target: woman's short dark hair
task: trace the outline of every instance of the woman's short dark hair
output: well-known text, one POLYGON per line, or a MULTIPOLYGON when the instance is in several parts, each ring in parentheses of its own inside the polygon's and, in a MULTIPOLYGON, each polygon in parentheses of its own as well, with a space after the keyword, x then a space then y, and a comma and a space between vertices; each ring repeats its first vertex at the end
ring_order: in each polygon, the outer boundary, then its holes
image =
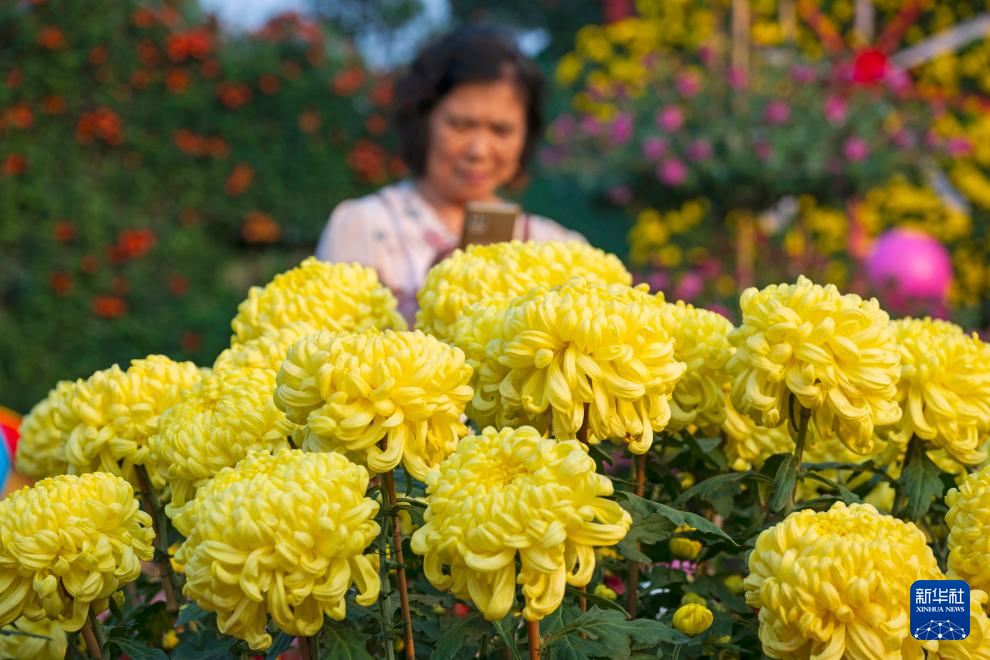
POLYGON ((509 35, 491 26, 468 25, 448 33, 419 52, 406 72, 397 80, 395 90, 395 120, 398 133, 400 155, 414 176, 424 176, 429 142, 429 116, 440 100, 455 88, 463 84, 493 82, 509 77, 525 96, 526 134, 517 176, 525 171, 531 160, 544 128, 544 77, 536 64, 521 52, 509 35))

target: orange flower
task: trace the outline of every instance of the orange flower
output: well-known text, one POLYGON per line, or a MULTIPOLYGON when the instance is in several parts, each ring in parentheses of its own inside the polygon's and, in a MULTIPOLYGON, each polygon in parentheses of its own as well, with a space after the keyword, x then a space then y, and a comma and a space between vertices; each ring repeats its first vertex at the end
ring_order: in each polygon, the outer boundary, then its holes
POLYGON ((153 67, 159 63, 160 55, 156 46, 151 40, 143 40, 137 45, 138 56, 142 63, 148 67, 153 67))
POLYGON ((55 240, 60 243, 66 243, 70 241, 75 237, 76 231, 73 225, 69 222, 65 220, 58 220, 53 227, 53 235, 55 240))
POLYGON ((2 162, 0 165, 0 173, 6 176, 11 176, 21 174, 27 169, 27 161, 21 154, 9 154, 2 162))
POLYGON ((260 90, 267 95, 275 94, 279 88, 280 84, 278 79, 275 75, 269 74, 265 74, 260 77, 258 85, 260 90))
POLYGON ((98 45, 93 47, 86 60, 92 65, 97 66, 104 64, 106 62, 108 55, 108 51, 105 45, 98 45))
POLYGON ((393 85, 391 80, 387 79, 380 79, 375 85, 371 91, 370 95, 370 99, 373 104, 380 107, 387 107, 392 104, 393 96, 393 85))
POLYGON ((210 78, 211 79, 217 77, 221 72, 221 67, 219 61, 212 59, 210 59, 203 62, 200 67, 201 74, 206 78, 210 78))
POLYGON ((168 284, 169 293, 174 297, 180 297, 184 296, 188 293, 190 284, 189 279, 181 275, 176 274, 169 279, 168 284))
POLYGON ((15 128, 26 130, 30 128, 33 124, 33 114, 30 108, 25 103, 18 103, 9 108, 5 113, 5 122, 15 128))
POLYGON ((68 275, 62 272, 53 272, 50 274, 49 281, 50 285, 55 294, 60 296, 64 296, 68 294, 72 285, 72 280, 68 275))
POLYGON ((123 138, 120 119, 114 111, 105 107, 100 107, 95 110, 81 114, 77 124, 76 138, 81 144, 90 144, 95 139, 99 139, 111 145, 118 145, 122 143, 123 138))
POLYGON ((313 110, 307 110, 299 115, 298 120, 298 124, 301 131, 308 134, 312 134, 319 130, 321 123, 321 119, 318 113, 313 110))
POLYGON ((366 129, 373 135, 381 135, 387 130, 388 124, 387 120, 381 114, 372 114, 367 119, 365 123, 366 129))
POLYGON ((97 257, 91 254, 87 254, 82 257, 80 261, 80 271, 88 275, 95 273, 99 268, 99 261, 97 257))
POLYGON ((116 318, 126 313, 127 309, 127 304, 123 299, 113 296, 101 296, 93 299, 91 307, 93 314, 98 317, 111 319, 116 318))
POLYGON ((42 102, 42 108, 45 113, 50 114, 60 114, 66 110, 66 103, 64 97, 57 95, 49 95, 44 98, 42 102))
POLYGON ((243 193, 249 188, 253 181, 254 171, 252 167, 246 163, 239 163, 234 166, 225 183, 225 191, 230 196, 237 196, 243 193))
POLYGON ((131 76, 131 85, 137 89, 142 89, 148 86, 151 81, 151 74, 149 71, 142 69, 138 69, 133 72, 131 76))
POLYGON ((189 77, 187 72, 182 69, 170 69, 165 78, 166 87, 173 93, 178 93, 183 91, 189 86, 189 77))
POLYGON ((381 182, 386 176, 385 160, 386 156, 384 149, 379 145, 368 140, 358 139, 347 156, 347 163, 355 173, 359 180, 375 183, 381 182))
POLYGON ((38 42, 41 46, 50 50, 59 50, 66 48, 66 42, 63 34, 59 27, 52 26, 48 26, 41 31, 38 38, 38 42))
POLYGON ((202 139, 187 129, 179 129, 174 135, 173 139, 177 147, 185 153, 193 155, 199 155, 203 152, 202 139))
POLYGON ((230 146, 224 139, 216 136, 206 138, 206 152, 211 156, 218 159, 224 158, 230 154, 230 146))
POLYGON ((335 93, 342 96, 349 96, 358 90, 364 82, 364 73, 358 66, 352 66, 339 72, 334 78, 332 84, 332 88, 335 93))
POLYGON ((233 109, 240 107, 249 102, 251 94, 250 88, 245 85, 234 83, 227 81, 219 84, 216 89, 217 96, 228 108, 233 109))
POLYGON ((213 36, 207 29, 197 28, 182 32, 174 33, 168 37, 166 48, 169 58, 175 62, 180 62, 189 57, 200 59, 205 58, 213 48, 213 36))
POLYGON ((152 26, 155 21, 155 15, 151 10, 142 7, 135 10, 135 11, 132 15, 131 20, 134 25, 139 28, 147 28, 152 26))
POLYGON ((180 343, 182 350, 188 353, 194 352, 198 350, 202 343, 202 336, 197 332, 189 330, 183 333, 180 343))
POLYGON ((241 235, 245 242, 253 244, 266 243, 275 243, 281 238, 281 229, 278 223, 268 214, 258 211, 252 211, 246 217, 241 229, 241 235))
POLYGON ((156 236, 152 229, 128 229, 120 231, 117 241, 117 247, 125 259, 134 259, 143 257, 149 252, 156 242, 156 236))

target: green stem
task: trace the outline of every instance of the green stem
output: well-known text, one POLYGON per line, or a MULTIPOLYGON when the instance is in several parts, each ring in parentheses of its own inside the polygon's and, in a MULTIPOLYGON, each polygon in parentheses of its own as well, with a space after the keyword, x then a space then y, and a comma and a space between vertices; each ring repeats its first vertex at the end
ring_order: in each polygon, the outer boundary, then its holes
MULTIPOLYGON (((795 458, 795 469, 797 474, 800 475, 803 454, 805 446, 811 413, 810 409, 801 406, 799 421, 798 432, 796 440, 796 445, 794 454, 795 458)), ((800 483, 800 478, 795 478, 794 484, 790 498, 790 509, 793 509, 796 498, 797 489, 800 483)))
MULTIPOLYGON (((905 452, 904 461, 900 473, 902 477, 906 471, 914 454, 918 451, 918 446, 921 442, 917 435, 912 435, 905 452)), ((898 482, 896 487, 897 493, 897 498, 895 502, 894 511, 895 514, 903 513, 907 506, 907 493, 903 485, 898 482)))
POLYGON ((174 616, 179 610, 176 583, 168 553, 168 543, 166 535, 167 525, 162 509, 157 501, 147 470, 143 465, 136 465, 135 468, 142 501, 147 513, 151 516, 155 537, 156 552, 162 586, 166 602, 166 611, 174 616))

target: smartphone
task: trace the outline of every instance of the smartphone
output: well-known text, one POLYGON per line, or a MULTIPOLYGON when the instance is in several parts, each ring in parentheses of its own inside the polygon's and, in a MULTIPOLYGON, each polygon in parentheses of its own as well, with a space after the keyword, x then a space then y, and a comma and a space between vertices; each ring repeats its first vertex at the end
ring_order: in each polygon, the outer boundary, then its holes
POLYGON ((512 240, 516 222, 521 211, 517 204, 505 202, 469 202, 466 207, 465 221, 462 232, 461 243, 462 248, 472 244, 487 244, 512 240))

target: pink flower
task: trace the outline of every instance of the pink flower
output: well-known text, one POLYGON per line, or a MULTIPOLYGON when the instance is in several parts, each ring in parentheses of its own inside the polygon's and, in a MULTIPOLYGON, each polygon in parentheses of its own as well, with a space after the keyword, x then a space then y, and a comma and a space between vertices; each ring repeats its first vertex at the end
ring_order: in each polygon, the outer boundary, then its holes
POLYGON ((860 162, 866 159, 869 155, 869 146, 865 140, 856 136, 851 136, 843 143, 843 153, 847 160, 854 162, 860 162))
POLYGON ((948 141, 946 148, 950 156, 955 157, 960 157, 970 155, 972 152, 972 144, 968 139, 961 137, 951 137, 948 141))
POLYGON ((555 118, 551 124, 549 132, 552 140, 556 142, 566 142, 573 133, 576 128, 576 120, 572 115, 564 114, 555 118))
POLYGON ((588 135, 599 135, 602 131, 602 123, 596 118, 592 116, 584 116, 581 120, 580 124, 582 132, 588 135))
POLYGON ((676 158, 668 158, 661 162, 657 169, 657 176, 660 181, 667 185, 676 187, 682 184, 686 181, 688 174, 688 170, 685 164, 680 160, 676 158))
POLYGON ((644 157, 650 160, 657 160, 666 152, 667 146, 666 141, 661 138, 655 137, 648 137, 642 141, 642 152, 644 157))
POLYGON ((778 125, 785 123, 790 119, 791 111, 789 106, 784 102, 780 100, 774 100, 767 105, 764 111, 764 117, 769 123, 778 125))
POLYGON ((683 275, 679 282, 675 292, 676 298, 682 300, 689 301, 697 297, 703 291, 704 285, 703 280, 700 274, 696 272, 688 272, 683 275))
POLYGON ((754 152, 760 160, 766 161, 770 159, 773 153, 772 145, 769 143, 761 140, 754 143, 754 152))
POLYGON ((893 142, 898 148, 907 149, 913 147, 917 141, 915 135, 910 131, 906 129, 900 129, 891 136, 893 142))
POLYGON ((744 89, 748 84, 748 78, 745 71, 737 69, 729 69, 726 76, 726 81, 731 88, 737 90, 744 89))
POLYGON ((685 97, 692 97, 701 91, 701 82, 696 75, 686 72, 679 74, 676 78, 675 85, 679 94, 685 97))
POLYGON ((828 122, 833 124, 837 124, 845 120, 847 113, 848 106, 845 100, 839 97, 831 96, 824 101, 823 109, 823 113, 828 122))
POLYGON ((791 77, 794 82, 801 84, 807 84, 815 81, 816 77, 816 71, 814 67, 807 65, 803 65, 799 64, 792 67, 791 72, 791 77))
POLYGON ((707 139, 701 138, 692 142, 687 149, 687 155, 688 159, 694 162, 698 162, 705 161, 711 158, 712 154, 712 147, 710 142, 707 139))
POLYGON ((610 126, 609 134, 612 141, 618 144, 624 144, 630 140, 633 134, 634 126, 633 118, 627 113, 621 113, 615 117, 610 126))
POLYGON ((670 133, 676 132, 683 126, 684 120, 684 114, 678 106, 667 106, 658 112, 656 118, 657 125, 664 131, 670 133))
POLYGON ((608 191, 608 199, 614 204, 618 206, 622 206, 631 202, 633 197, 631 189, 627 186, 621 185, 613 188, 608 191))

